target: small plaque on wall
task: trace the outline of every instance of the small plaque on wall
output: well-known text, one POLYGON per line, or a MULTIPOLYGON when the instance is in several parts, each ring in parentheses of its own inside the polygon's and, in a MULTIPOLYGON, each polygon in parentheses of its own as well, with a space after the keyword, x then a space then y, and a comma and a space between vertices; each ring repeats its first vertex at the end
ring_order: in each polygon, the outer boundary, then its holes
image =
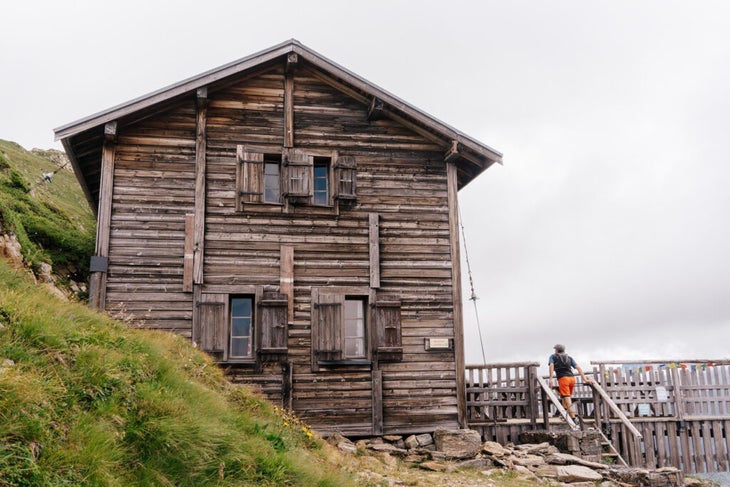
POLYGON ((450 350, 453 348, 452 343, 452 339, 448 338, 425 338, 425 350, 450 350))

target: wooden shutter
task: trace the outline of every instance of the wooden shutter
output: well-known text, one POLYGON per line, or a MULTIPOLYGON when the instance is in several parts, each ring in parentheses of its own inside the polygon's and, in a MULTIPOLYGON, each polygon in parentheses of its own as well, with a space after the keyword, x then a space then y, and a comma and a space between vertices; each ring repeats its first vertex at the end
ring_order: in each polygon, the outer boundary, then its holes
POLYGON ((238 196, 236 200, 236 207, 237 211, 241 211, 242 207, 242 203, 258 203, 262 201, 263 189, 263 177, 264 155, 265 154, 247 151, 244 146, 237 146, 237 185, 238 196))
POLYGON ((314 305, 315 311, 313 314, 313 326, 317 328, 314 339, 314 349, 316 357, 320 360, 342 360, 343 340, 342 330, 343 320, 344 296, 339 294, 320 294, 314 305))
POLYGON ((381 297, 375 304, 373 308, 373 319, 376 336, 376 347, 377 355, 380 360, 400 360, 402 356, 401 309, 401 304, 399 300, 388 297, 381 297))
POLYGON ((287 350, 288 301, 287 295, 278 293, 265 293, 258 304, 258 318, 257 323, 259 339, 259 351, 263 353, 286 354, 287 350))
POLYGON ((352 200, 356 199, 356 162, 353 156, 339 156, 335 165, 336 185, 335 189, 337 198, 343 200, 352 200))
POLYGON ((312 184, 313 156, 296 149, 289 150, 286 167, 287 175, 287 187, 285 190, 289 198, 309 198, 312 194, 312 184))
POLYGON ((199 321, 199 345, 202 350, 213 354, 220 360, 227 360, 227 342, 228 338, 227 327, 228 323, 227 314, 227 310, 228 294, 202 294, 198 305, 199 321))

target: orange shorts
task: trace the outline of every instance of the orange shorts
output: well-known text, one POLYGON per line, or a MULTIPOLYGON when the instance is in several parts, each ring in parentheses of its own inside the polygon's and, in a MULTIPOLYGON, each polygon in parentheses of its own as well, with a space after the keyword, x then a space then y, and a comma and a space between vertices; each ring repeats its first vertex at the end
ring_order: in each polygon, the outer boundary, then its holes
POLYGON ((558 379, 559 392, 561 397, 568 397, 572 396, 576 381, 575 377, 571 376, 565 376, 567 377, 562 377, 558 379))

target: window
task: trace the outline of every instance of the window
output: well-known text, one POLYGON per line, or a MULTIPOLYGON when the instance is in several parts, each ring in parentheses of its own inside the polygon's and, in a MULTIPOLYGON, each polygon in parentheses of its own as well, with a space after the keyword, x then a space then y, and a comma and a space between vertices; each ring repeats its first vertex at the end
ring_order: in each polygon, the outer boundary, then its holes
POLYGON ((373 304, 368 301, 373 298, 367 288, 352 287, 312 288, 312 368, 315 372, 322 366, 369 364, 374 352, 380 361, 396 361, 402 359, 401 316, 401 301, 397 296, 377 295, 373 304))
POLYGON ((330 158, 320 157, 314 157, 313 186, 313 205, 324 206, 329 205, 329 174, 330 158))
POLYGON ((263 202, 268 203, 281 203, 281 156, 266 154, 264 157, 264 177, 263 202))
POLYGON ((252 358, 253 334, 253 299, 249 297, 232 297, 230 307, 231 311, 230 342, 230 349, 229 358, 235 359, 252 358))
POLYGON ((297 205, 330 206, 334 200, 354 201, 356 197, 356 164, 353 156, 339 156, 313 155, 302 149, 278 149, 282 152, 276 153, 274 147, 257 148, 239 145, 237 149, 238 163, 236 177, 236 184, 238 195, 236 202, 236 211, 243 211, 243 205, 250 203, 280 204, 285 203, 297 205))
POLYGON ((347 359, 359 359, 366 358, 365 316, 365 307, 363 299, 345 299, 344 304, 344 319, 345 341, 344 357, 347 359))
POLYGON ((253 363, 259 360, 276 360, 283 359, 287 356, 288 300, 286 295, 275 292, 263 292, 262 288, 247 287, 246 292, 250 290, 251 294, 202 293, 197 303, 193 326, 193 340, 204 350, 223 362, 253 363))

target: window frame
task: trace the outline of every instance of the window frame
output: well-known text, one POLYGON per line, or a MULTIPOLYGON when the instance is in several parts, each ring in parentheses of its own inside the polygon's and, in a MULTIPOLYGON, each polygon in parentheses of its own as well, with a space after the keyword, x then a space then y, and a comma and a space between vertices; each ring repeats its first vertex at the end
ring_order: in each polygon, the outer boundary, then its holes
POLYGON ((219 363, 236 364, 259 364, 264 361, 284 361, 288 354, 288 296, 280 293, 264 291, 263 286, 206 286, 197 296, 196 317, 194 321, 193 337, 203 351, 210 353, 219 363), (250 330, 249 340, 251 352, 249 356, 233 356, 233 307, 235 299, 250 299, 250 330))
POLYGON ((323 207, 332 206, 332 166, 332 157, 314 155, 313 159, 312 176, 312 197, 311 202, 312 206, 323 207), (317 189, 317 180, 323 179, 325 183, 324 191, 317 189), (323 201, 319 202, 318 199, 318 194, 323 192, 324 194, 323 201), (318 175, 318 169, 324 169, 324 178, 318 175))
POLYGON ((257 300, 255 295, 243 294, 245 295, 231 294, 228 297, 228 306, 229 310, 228 315, 228 338, 227 343, 228 351, 227 355, 228 361, 239 362, 245 362, 254 361, 256 357, 257 347, 256 333, 257 329, 257 314, 256 310, 257 300), (234 300, 248 300, 250 312, 248 317, 249 323, 248 345, 249 355, 233 355, 234 348, 233 344, 234 338, 242 338, 246 335, 234 336, 234 300))
POLYGON ((261 204, 277 205, 281 205, 285 193, 282 182, 283 170, 283 159, 282 154, 264 153, 263 157, 262 180, 262 189, 261 204), (272 179, 276 181, 276 199, 272 200, 266 199, 270 188, 269 183, 272 179), (275 175, 270 174, 266 171, 271 167, 275 167, 277 171, 275 175))
POLYGON ((313 287, 311 293, 311 365, 313 371, 319 371, 323 367, 351 366, 372 367, 372 338, 370 304, 374 295, 368 287, 313 287), (362 302, 363 327, 364 335, 363 339, 364 353, 361 357, 347 357, 345 346, 346 335, 344 313, 345 301, 358 301, 362 302))
POLYGON ((368 322, 368 309, 367 300, 362 296, 348 296, 346 295, 344 299, 343 318, 342 330, 343 340, 342 359, 348 361, 366 360, 368 357, 368 333, 369 329, 368 322), (348 317, 348 303, 356 303, 360 306, 358 310, 359 315, 355 319, 360 327, 363 334, 350 334, 349 326, 354 319, 348 317), (361 344, 363 352, 359 355, 353 354, 348 354, 348 342, 352 342, 354 339, 361 344))
POLYGON ((356 198, 356 179, 357 165, 354 156, 340 156, 336 150, 302 149, 268 145, 257 146, 249 145, 237 145, 237 162, 235 194, 235 207, 237 212, 244 212, 244 206, 254 205, 268 212, 267 208, 286 212, 293 211, 295 206, 307 206, 312 208, 333 209, 337 213, 339 202, 351 204, 356 198), (266 169, 274 163, 278 164, 278 196, 276 200, 267 196, 270 185, 270 176, 266 169), (321 189, 315 190, 315 183, 324 180, 325 187, 323 195, 321 189), (343 183, 349 189, 347 194, 342 192, 343 183), (349 178, 345 183, 340 179, 344 177, 349 178))

